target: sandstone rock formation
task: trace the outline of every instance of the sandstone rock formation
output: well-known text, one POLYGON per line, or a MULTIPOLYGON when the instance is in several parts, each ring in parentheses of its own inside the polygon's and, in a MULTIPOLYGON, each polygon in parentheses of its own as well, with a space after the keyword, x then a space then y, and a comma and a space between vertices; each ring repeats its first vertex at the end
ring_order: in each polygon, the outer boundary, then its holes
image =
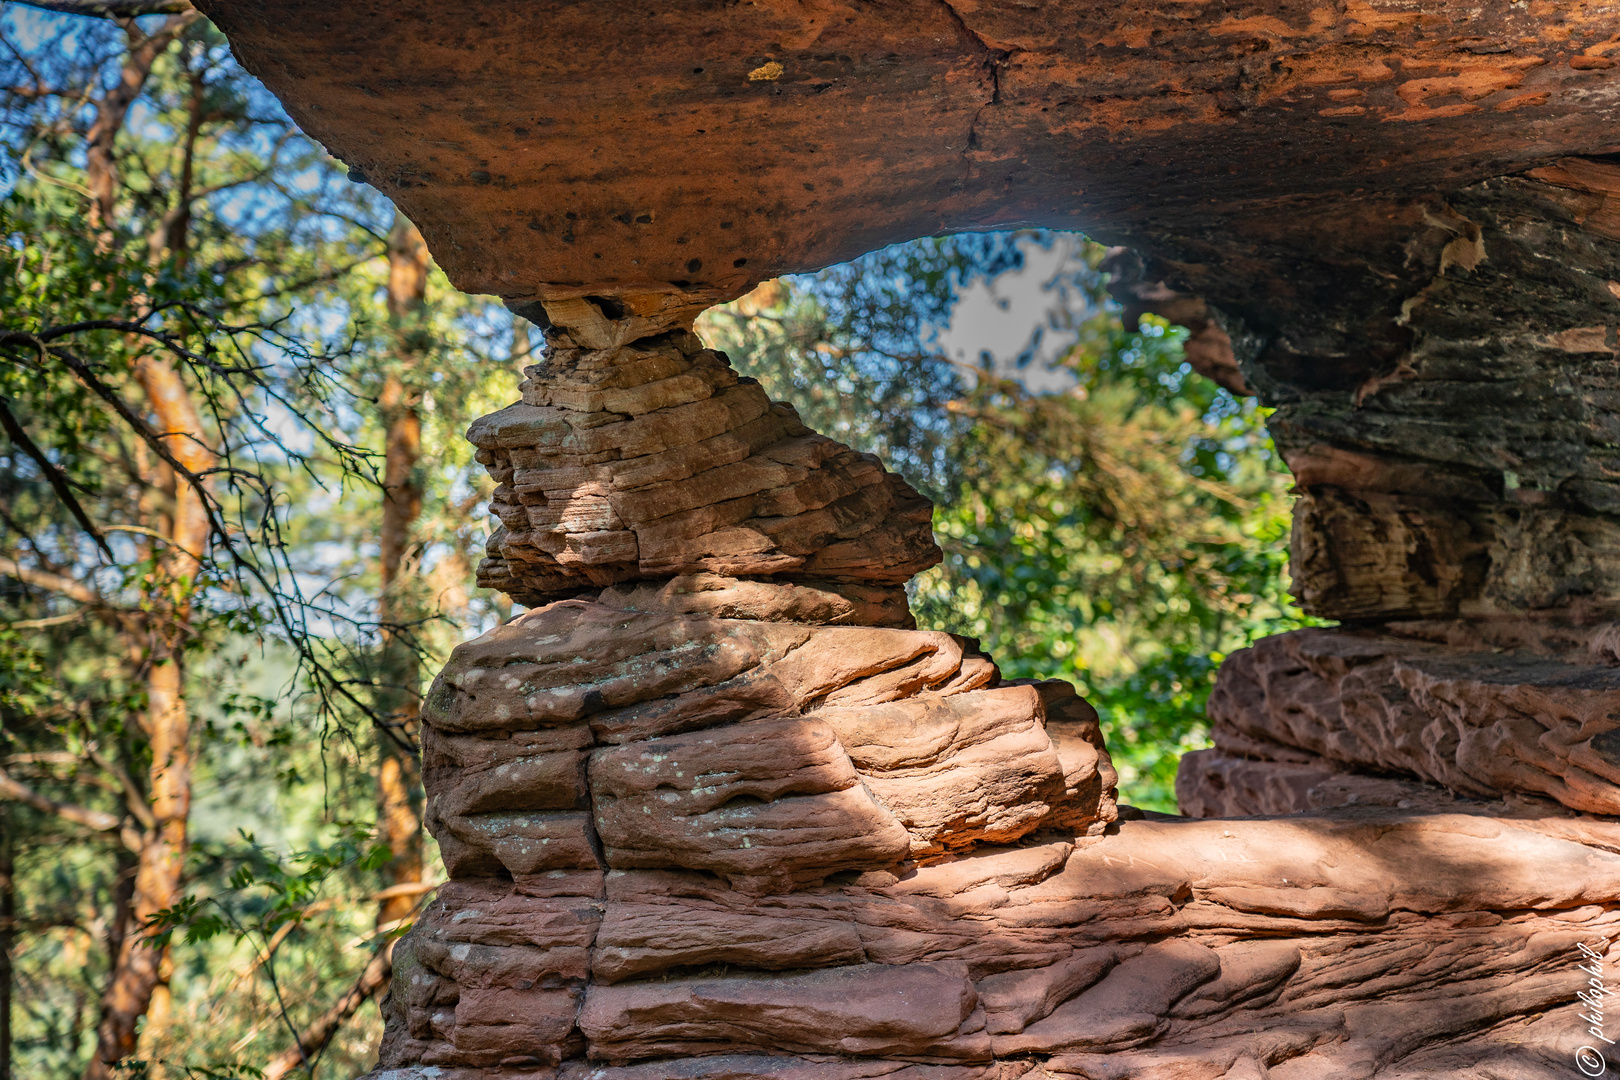
POLYGON ((1477 652, 1396 636, 1305 630, 1270 638, 1232 657, 1210 702, 1217 751, 1266 760, 1335 763, 1346 769, 1417 777, 1463 795, 1486 798, 1512 792, 1542 795, 1577 811, 1620 816, 1620 667, 1599 661, 1581 663, 1524 652, 1477 652))
POLYGON ((614 869, 678 867, 709 872, 748 894, 789 888, 853 869, 884 869, 989 842, 1009 843, 1044 826, 1096 831, 1112 820, 1112 775, 1090 710, 1062 684, 1000 686, 994 665, 944 634, 859 627, 827 627, 630 612, 576 599, 545 606, 459 648, 435 686, 424 714, 428 814, 452 876, 501 875, 521 880, 556 870, 598 869, 597 852, 614 869), (1080 714, 1080 737, 1053 743, 1042 722, 1048 714, 1080 714))
POLYGON ((686 869, 557 869, 530 877, 462 880, 445 887, 422 922, 400 946, 381 1080, 510 1076, 606 1080, 903 1077, 932 1080, 1044 1077, 1124 1078, 1561 1077, 1585 1038, 1575 999, 1590 977, 1576 967, 1583 943, 1604 954, 1619 929, 1620 857, 1611 853, 1612 827, 1552 831, 1540 822, 1367 810, 1329 817, 1243 822, 1124 822, 1116 836, 980 849, 953 861, 859 874, 764 896, 738 892, 713 875, 686 869))
POLYGON ((607 585, 699 574, 806 581, 860 611, 887 607, 887 621, 902 625, 908 616, 900 585, 941 558, 931 536, 931 505, 875 459, 807 430, 789 405, 770 402, 755 380, 738 378, 723 355, 707 349, 677 318, 624 318, 626 303, 585 298, 549 304, 548 354, 522 385, 523 400, 475 422, 467 434, 498 486, 490 510, 500 520, 478 580, 530 605, 598 590, 607 585), (621 321, 607 319, 602 307, 612 306, 621 321), (630 342, 627 333, 658 331, 630 342))
MULTIPOLYGON (((1605 957, 1620 928, 1615 826, 1554 804, 1463 804, 1411 780, 1381 802, 1295 798, 1312 816, 1237 823, 1117 819, 1113 776, 1095 714, 1065 683, 1007 683, 969 641, 897 626, 896 607, 847 600, 837 583, 787 581, 759 563, 748 581, 689 567, 620 566, 597 582, 562 561, 544 571, 569 598, 549 602, 458 648, 428 696, 423 718, 428 817, 453 879, 398 948, 379 1080, 600 1080, 1166 1078, 1469 1076, 1477 1064, 1517 1077, 1562 1076, 1581 1022, 1569 1005, 1590 976, 1576 968, 1583 944, 1605 957)), ((1248 719, 1268 700, 1301 701, 1299 668, 1310 663, 1348 679, 1335 701, 1359 701, 1355 672, 1373 688, 1409 681, 1421 702, 1492 691, 1489 676, 1450 688, 1441 646, 1409 639, 1399 660, 1339 633, 1279 638, 1230 670, 1218 708, 1248 719)), ((1399 732, 1282 707, 1291 744, 1317 743, 1279 759, 1332 780, 1331 747, 1404 746, 1399 732)), ((667 370, 725 372, 724 360, 668 332, 599 350, 597 387, 669 348, 667 370)), ((1566 744, 1593 725, 1601 689, 1549 662, 1540 680, 1561 704, 1566 744)), ((575 506, 567 477, 603 500, 636 457, 621 453, 548 481, 547 500, 575 506)), ((911 566, 916 542, 865 547, 869 582, 911 566)), ((558 401, 546 383, 579 370, 560 347, 524 384, 530 401, 558 401)), ((1232 757, 1224 744, 1187 771, 1203 780, 1276 765, 1232 757)), ((1236 752, 1252 754, 1267 732, 1248 729, 1236 752)), ((1378 717, 1408 716, 1384 695, 1378 717)))
POLYGON ((1620 5, 1613 0, 1034 4, 1013 0, 631 5, 400 0, 390 4, 198 0, 303 125, 416 219, 452 280, 547 326, 549 352, 514 404, 470 433, 500 487, 483 581, 539 608, 459 651, 429 699, 423 747, 435 827, 454 878, 400 948, 381 1073, 390 1080, 828 1080, 1565 1078, 1605 1038, 1582 960, 1606 976, 1620 902, 1619 487, 1614 416, 1620 388, 1620 5), (1344 626, 1274 638, 1227 659, 1212 704, 1216 746, 1186 759, 1177 789, 1186 812, 1247 820, 1119 820, 1095 715, 1060 684, 1008 685, 970 643, 913 630, 903 583, 935 558, 925 502, 877 463, 811 433, 687 333, 694 313, 756 284, 920 235, 1015 224, 1078 228, 1123 247, 1108 264, 1129 320, 1151 311, 1187 326, 1194 369, 1271 407, 1274 442, 1299 482, 1291 565, 1305 609, 1344 626))
MULTIPOLYGON (((458 288, 516 298, 712 289, 736 296, 759 280, 827 265, 893 242, 950 231, 1030 224, 1077 229, 1175 261, 1172 277, 1198 276, 1192 292, 1270 332, 1318 315, 1352 313, 1369 294, 1413 277, 1430 254, 1401 246, 1444 212, 1427 196, 1583 154, 1615 153, 1620 81, 1612 0, 1488 0, 1470 5, 1383 0, 1032 4, 1025 0, 903 0, 872 6, 829 0, 718 5, 692 0, 661 6, 413 0, 349 3, 338 18, 324 0, 203 0, 202 5, 303 126, 410 214, 458 288)), ((1389 316, 1381 304, 1342 324, 1345 329, 1389 316)), ((1345 366, 1384 358, 1341 356, 1345 366)))
POLYGON ((1210 703, 1215 748, 1184 757, 1177 785, 1183 811, 1198 817, 1282 814, 1356 805, 1529 818, 1614 819, 1620 811, 1620 666, 1612 624, 1530 623, 1502 620, 1392 622, 1379 629, 1298 631, 1273 637, 1233 655, 1222 669, 1210 703))
MULTIPOLYGON (((1620 550, 1612 423, 1620 305, 1620 54, 1616 0, 1493 0, 1472 6, 1375 0, 1029 6, 1020 1, 746 4, 730 19, 693 0, 657 12, 542 2, 493 8, 464 1, 350 5, 339 20, 315 0, 202 1, 248 65, 264 76, 302 123, 416 219, 454 281, 543 316, 540 302, 610 305, 572 345, 582 366, 564 400, 533 405, 573 415, 569 456, 590 459, 603 439, 633 434, 649 468, 693 469, 746 451, 732 484, 781 490, 806 463, 769 456, 792 422, 671 341, 669 373, 636 375, 706 419, 718 442, 663 451, 631 385, 592 391, 589 356, 610 322, 636 339, 777 273, 802 271, 919 234, 1011 224, 1077 227, 1136 252, 1111 264, 1128 315, 1154 310, 1192 329, 1189 357, 1200 371, 1275 408, 1271 431, 1302 487, 1294 534, 1295 584, 1311 612, 1348 621, 1536 614, 1599 620, 1620 615, 1620 550), (637 419, 612 436, 588 426, 597 411, 637 419)), ((722 565, 739 524, 752 537, 749 558, 792 560, 799 538, 728 520, 739 513, 774 522, 806 511, 738 503, 678 526, 719 535, 682 553, 618 512, 655 513, 654 498, 591 496, 567 523, 551 521, 528 483, 504 500, 511 543, 488 569, 530 575, 541 595, 678 561, 722 565)), ((853 489, 864 466, 827 463, 853 489)), ((613 473, 613 484, 688 484, 613 473)))

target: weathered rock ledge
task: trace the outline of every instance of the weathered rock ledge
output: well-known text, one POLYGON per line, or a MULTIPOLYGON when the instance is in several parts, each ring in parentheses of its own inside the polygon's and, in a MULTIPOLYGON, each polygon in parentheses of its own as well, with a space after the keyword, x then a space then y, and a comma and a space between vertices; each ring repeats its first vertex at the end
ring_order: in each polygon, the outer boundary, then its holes
POLYGON ((687 870, 559 870, 525 881, 490 879, 452 883, 400 948, 381 1077, 596 1077, 602 1080, 903 1077, 948 1080, 1018 1077, 1155 1078, 1487 1076, 1563 1077, 1583 1031, 1575 998, 1589 976, 1576 969, 1582 943, 1602 951, 1619 929, 1620 862, 1611 825, 1555 836, 1536 823, 1363 809, 1305 818, 1241 822, 1123 822, 1111 836, 982 849, 956 860, 759 896, 736 892, 716 876, 687 870))
POLYGON ((1209 702, 1215 748, 1184 760, 1180 791, 1184 809, 1199 814, 1270 813, 1310 808, 1279 791, 1244 802, 1235 791, 1263 789, 1262 768, 1240 761, 1277 763, 1276 783, 1302 791, 1325 782, 1327 773, 1362 774, 1364 788, 1377 777, 1422 781, 1476 801, 1518 795, 1587 814, 1620 815, 1620 669, 1609 655, 1609 628, 1544 627, 1507 623, 1493 629, 1489 624, 1409 624, 1402 635, 1376 631, 1306 630, 1270 637, 1228 659, 1209 702))

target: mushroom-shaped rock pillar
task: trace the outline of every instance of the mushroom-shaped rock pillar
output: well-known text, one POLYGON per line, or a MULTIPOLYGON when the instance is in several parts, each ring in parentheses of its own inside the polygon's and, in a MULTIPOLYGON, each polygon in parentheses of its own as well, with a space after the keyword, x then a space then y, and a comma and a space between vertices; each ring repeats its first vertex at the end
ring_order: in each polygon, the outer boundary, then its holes
POLYGON ((547 351, 509 407, 472 425, 500 521, 479 577, 534 609, 455 652, 422 712, 429 817, 453 879, 397 948, 379 1076, 395 1080, 933 1080, 1565 1077, 1595 1067, 1620 1033, 1598 1010, 1620 919, 1620 125, 1620 4, 1603 0, 1120 2, 757 0, 747 3, 198 0, 302 125, 411 216, 458 287, 493 294, 546 329, 547 351), (1192 363, 1237 393, 1259 395, 1300 489, 1292 552, 1295 589, 1308 610, 1342 625, 1272 638, 1227 660, 1211 703, 1216 746, 1184 760, 1178 794, 1190 819, 1121 821, 1095 713, 1063 683, 1010 684, 970 642, 914 629, 903 584, 935 559, 928 503, 878 461, 816 434, 690 334, 694 315, 763 281, 923 234, 1029 224, 1080 229, 1116 245, 1111 288, 1131 312, 1155 311, 1190 327, 1192 363))

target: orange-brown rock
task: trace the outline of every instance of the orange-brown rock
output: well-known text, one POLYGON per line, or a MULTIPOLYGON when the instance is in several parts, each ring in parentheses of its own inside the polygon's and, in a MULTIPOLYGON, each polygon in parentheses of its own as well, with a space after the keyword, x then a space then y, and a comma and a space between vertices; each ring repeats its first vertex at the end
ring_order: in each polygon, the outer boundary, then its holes
MULTIPOLYGON (((1001 684, 990 666, 949 636, 897 629, 739 620, 570 600, 537 609, 458 649, 427 701, 430 815, 456 876, 401 945, 380 1078, 427 1080, 429 1067, 474 1080, 512 1074, 560 1080, 915 1077, 919 1080, 1000 1080, 1019 1077, 1418 1077, 1436 1061, 1462 1069, 1511 1062, 1514 1077, 1560 1076, 1579 1023, 1582 944, 1604 957, 1620 929, 1620 826, 1552 804, 1481 808, 1408 780, 1398 806, 1345 806, 1320 796, 1305 816, 1236 822, 1125 821, 1110 828, 1112 777, 1090 708, 1061 683, 1001 684), (581 843, 548 824, 577 822, 581 843)), ((1425 626, 1429 642, 1317 632, 1323 646, 1396 640, 1431 662, 1446 628, 1425 626)), ((1332 777, 1328 759, 1294 750, 1293 766, 1332 777)), ((1605 635, 1586 635, 1589 653, 1607 648, 1605 635)))
POLYGON ((1061 753, 1043 727, 1049 698, 1071 714, 1080 701, 1044 685, 995 688, 996 668, 948 635, 880 628, 815 626, 622 611, 599 603, 563 601, 529 613, 457 649, 429 695, 424 713, 429 822, 440 837, 451 873, 531 875, 599 865, 617 868, 681 867, 718 873, 740 889, 766 892, 853 869, 879 869, 983 842, 1009 842, 1053 822, 1080 832, 1113 821, 1112 774, 1093 726, 1061 753), (892 718, 906 717, 909 737, 894 729, 892 718))
POLYGON ((855 625, 911 628, 915 626, 903 588, 850 582, 743 580, 710 573, 696 573, 656 581, 628 583, 603 590, 599 598, 608 606, 638 611, 661 611, 736 619, 801 622, 822 625, 855 625))
POLYGON ((523 400, 473 423, 467 434, 497 485, 490 512, 499 520, 478 580, 530 605, 628 582, 652 581, 663 599, 692 594, 667 584, 676 575, 693 582, 725 578, 806 578, 811 594, 771 600, 757 584, 739 585, 751 595, 718 606, 780 608, 784 599, 823 609, 826 621, 847 621, 857 614, 903 625, 900 585, 942 557, 931 536, 931 505, 875 459, 807 430, 789 406, 770 402, 757 382, 734 375, 724 355, 705 349, 687 325, 632 341, 601 313, 602 300, 581 299, 550 304, 547 354, 522 385, 523 400))
MULTIPOLYGON (((1218 748, 1184 762, 1181 798, 1194 813, 1315 815, 1245 823, 1115 822, 1114 779, 1095 712, 1063 682, 1007 682, 967 641, 912 629, 900 585, 927 530, 896 547, 876 528, 851 541, 867 576, 773 563, 612 564, 567 539, 641 521, 637 505, 688 515, 693 498, 747 502, 798 486, 841 482, 837 468, 756 492, 755 450, 687 477, 671 471, 626 428, 627 438, 564 447, 572 460, 526 458, 518 436, 491 436, 512 454, 491 468, 519 499, 531 478, 555 516, 496 542, 511 554, 543 527, 579 560, 528 561, 528 587, 578 595, 536 608, 455 651, 423 707, 427 816, 455 882, 402 944, 380 1077, 426 1080, 429 1067, 478 1080, 504 1075, 641 1080, 656 1076, 1009 1080, 1016 1077, 1403 1077, 1436 1062, 1513 1061, 1518 1076, 1556 1075, 1571 1027, 1581 944, 1603 955, 1620 928, 1620 826, 1577 810, 1609 812, 1617 785, 1599 764, 1614 698, 1611 634, 1518 624, 1407 623, 1398 635, 1316 630, 1275 637, 1229 659, 1211 702, 1218 748)), ((583 381, 580 364, 533 368, 523 408, 565 416, 551 447, 582 432, 612 431, 744 386, 674 329, 635 339, 583 300, 550 333, 553 360, 586 343, 635 375, 583 381)))
MULTIPOLYGON (((458 285, 499 295, 537 319, 573 320, 564 351, 602 352, 679 329, 698 309, 781 273, 811 270, 895 240, 1000 225, 1076 227, 1134 250, 1108 263, 1128 320, 1150 310, 1187 326, 1193 368, 1274 408, 1271 430, 1303 489, 1294 527, 1295 587, 1311 613, 1351 620, 1553 612, 1580 618, 1620 616, 1620 498, 1614 477, 1617 326, 1620 75, 1612 39, 1620 8, 1614 0, 1414 6, 1404 0, 1258 0, 1245 4, 1034 6, 1005 0, 860 5, 753 3, 724 18, 694 0, 647 13, 546 2, 492 12, 462 3, 353 4, 336 20, 308 0, 205 3, 243 56, 313 133, 413 216, 458 285)), ((713 568, 805 544, 734 536, 728 514, 694 508, 669 532, 628 527, 603 492, 582 492, 563 525, 507 499, 511 552, 496 550, 485 580, 522 590, 525 570, 542 596, 688 558, 713 568)), ((717 415, 724 392, 687 402, 706 376, 641 357, 619 377, 578 369, 553 400, 585 411, 666 407, 717 415)), ((760 430, 725 427, 648 465, 678 472, 743 452, 760 430)), ((770 483, 785 462, 735 467, 713 492, 770 483)), ((693 497, 690 482, 670 479, 666 507, 693 497)))
POLYGON ((1222 297, 1192 289, 1224 308, 1311 310, 1335 289, 1313 276, 1356 275, 1356 258, 1424 225, 1414 199, 1582 155, 1616 150, 1615 5, 1604 0, 1419 6, 1382 0, 1145 6, 1116 0, 1077 6, 986 0, 912 0, 882 5, 756 3, 733 9, 687 0, 650 11, 635 5, 399 0, 348 5, 339 17, 316 0, 204 0, 203 6, 303 126, 409 213, 459 288, 509 297, 607 295, 684 288, 736 295, 758 280, 824 266, 896 241, 957 230, 1031 224, 1092 230, 1153 249, 1172 241, 1243 254, 1199 264, 1178 251, 1179 271, 1226 282, 1222 297))
POLYGON ((480 579, 539 609, 458 650, 423 711, 429 814, 454 880, 399 948, 380 1076, 395 1080, 1017 1080, 1562 1079, 1608 1034, 1584 1009, 1620 929, 1615 617, 1620 616, 1620 374, 1619 6, 1614 0, 1060 5, 1008 1, 594 5, 200 0, 304 125, 411 214, 458 285, 497 294, 549 335, 519 404, 473 425, 501 520, 480 579), (813 434, 689 334, 694 314, 757 283, 921 235, 1010 224, 1077 227, 1127 247, 1108 263, 1128 321, 1151 312, 1186 326, 1192 368, 1271 407, 1270 431, 1299 483, 1291 563, 1302 605, 1347 627, 1272 638, 1226 661, 1212 704, 1217 748, 1188 757, 1179 790, 1189 812, 1294 817, 1118 822, 1096 714, 1060 684, 1010 685, 963 641, 912 630, 903 583, 935 558, 925 502, 875 461, 813 434))
POLYGON ((1281 1077, 1418 1076, 1437 1059, 1510 1066, 1515 1079, 1559 1076, 1583 1027, 1574 995, 1590 976, 1580 969, 1583 943, 1604 957, 1619 926, 1620 858, 1611 853, 1614 826, 1363 809, 1249 822, 1124 822, 1116 835, 1066 845, 981 850, 947 863, 765 896, 743 895, 703 872, 630 870, 555 879, 550 887, 494 880, 448 886, 402 944, 384 1064, 415 1080, 423 1064, 464 1068, 501 1052, 512 1069, 546 1064, 533 1032, 548 1015, 544 1001, 583 1001, 559 1047, 586 1055, 559 1075, 611 1078, 682 1077, 906 1075, 914 1065, 990 1069, 936 1076, 1075 1076, 1229 1078, 1245 1058, 1281 1077), (526 1013, 461 1010, 459 1003, 521 1000, 534 1004, 526 1013), (763 1051, 786 1056, 769 1063, 748 1056, 763 1051))
POLYGON ((1196 818, 1230 818, 1313 813, 1345 807, 1382 807, 1410 811, 1548 820, 1559 819, 1599 819, 1596 815, 1581 814, 1545 797, 1512 793, 1489 799, 1462 797, 1439 785, 1406 776, 1370 774, 1299 751, 1279 751, 1284 760, 1237 756, 1215 748, 1184 754, 1177 777, 1177 794, 1183 813, 1196 818))
POLYGON ((1595 662, 1578 663, 1523 651, 1476 651, 1389 635, 1304 630, 1269 638, 1235 655, 1223 667, 1210 703, 1216 749, 1230 755, 1308 764, 1333 763, 1345 771, 1412 776, 1478 799, 1520 792, 1545 796, 1577 811, 1620 815, 1620 668, 1595 662))
POLYGON ((913 838, 909 852, 915 857, 937 855, 949 847, 1016 840, 1049 816, 1068 794, 1062 761, 1041 720, 1043 708, 1034 687, 1020 686, 936 699, 908 698, 890 704, 821 709, 815 714, 835 735, 862 773, 865 785, 898 817, 913 838))
POLYGON ((982 1060, 989 1057, 975 991, 964 964, 918 963, 913 964, 836 966, 802 974, 759 974, 663 980, 590 987, 578 1024, 596 1056, 611 1062, 699 1054, 720 1044, 732 1052, 755 1050, 876 1056, 982 1060))

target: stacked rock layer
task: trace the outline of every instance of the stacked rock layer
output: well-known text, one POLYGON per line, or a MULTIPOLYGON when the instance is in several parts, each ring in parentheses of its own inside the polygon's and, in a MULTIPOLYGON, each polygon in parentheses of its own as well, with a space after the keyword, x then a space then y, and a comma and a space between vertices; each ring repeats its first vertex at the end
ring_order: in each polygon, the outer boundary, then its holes
POLYGON ((479 571, 479 585, 503 590, 527 605, 593 592, 606 585, 706 572, 734 577, 808 580, 859 603, 889 604, 894 620, 905 621, 900 585, 941 558, 931 534, 931 504, 876 460, 806 429, 790 405, 771 402, 756 381, 736 376, 724 355, 704 348, 697 336, 679 326, 680 309, 662 318, 606 318, 603 304, 624 315, 622 301, 581 299, 550 305, 555 314, 544 364, 529 368, 522 401, 474 423, 467 435, 498 485, 491 511, 500 521, 479 571), (629 334, 663 331, 628 341, 629 334))
POLYGON ((1202 817, 1292 813, 1354 803, 1457 808, 1459 798, 1474 804, 1473 811, 1522 815, 1620 817, 1620 645, 1612 624, 1581 626, 1481 620, 1461 622, 1439 620, 1396 623, 1374 630, 1304 630, 1271 637, 1233 655, 1223 667, 1209 704, 1215 747, 1185 756, 1177 781, 1183 811, 1202 817))
MULTIPOLYGON (((500 533, 482 575, 538 607, 456 650, 422 710, 427 816, 452 879, 397 948, 379 1080, 1040 1080, 1299 1080, 1334 1077, 1563 1077, 1578 1037, 1583 945, 1603 961, 1620 929, 1620 846, 1611 827, 1587 814, 1350 808, 1242 827, 1120 813, 1096 713, 1063 682, 1007 682, 971 641, 913 629, 902 583, 935 559, 926 502, 872 460, 813 434, 686 332, 680 305, 630 299, 613 308, 588 300, 550 305, 549 358, 530 372, 522 403, 475 424, 473 436, 499 484, 500 533)), ((1576 688, 1566 695, 1568 760, 1595 713, 1576 688)))

